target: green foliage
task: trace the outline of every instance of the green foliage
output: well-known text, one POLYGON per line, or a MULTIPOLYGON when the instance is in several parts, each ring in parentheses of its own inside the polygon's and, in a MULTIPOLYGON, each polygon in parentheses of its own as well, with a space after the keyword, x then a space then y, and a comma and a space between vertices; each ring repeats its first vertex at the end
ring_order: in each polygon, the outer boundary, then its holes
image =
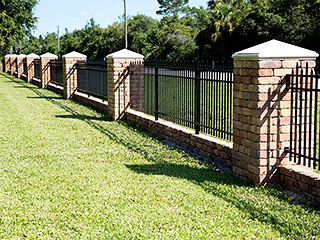
POLYGON ((311 49, 320 52, 320 45, 316 42, 320 42, 320 37, 319 30, 320 24, 319 20, 320 8, 319 1, 315 0, 252 0, 250 1, 236 0, 209 1, 210 10, 213 14, 212 21, 197 37, 197 44, 200 48, 203 58, 219 58, 224 57, 229 58, 234 52, 272 39, 276 39, 311 49), (212 38, 210 42, 209 37, 212 38))
POLYGON ((189 0, 157 0, 160 6, 159 5, 160 11, 159 9, 156 13, 160 15, 168 15, 177 17, 180 13, 184 13, 189 8, 185 6, 188 4, 189 0))
MULTIPOLYGON (((276 39, 311 49, 320 52, 320 0, 209 0, 207 9, 203 7, 197 8, 188 6, 188 0, 159 0, 159 9, 158 13, 165 16, 159 21, 145 15, 139 14, 128 19, 128 31, 129 49, 144 55, 149 59, 156 59, 161 60, 168 59, 177 61, 198 59, 207 60, 213 60, 230 59, 231 55, 235 52, 272 39, 276 39)), ((89 59, 103 59, 106 55, 124 48, 124 27, 123 22, 116 22, 105 28, 101 28, 92 18, 83 29, 67 32, 61 38, 61 47, 60 56, 73 51, 77 51, 86 54, 89 59)), ((5 46, 8 41, 15 44, 24 53, 34 52, 39 54, 47 51, 57 53, 57 41, 56 34, 51 33, 37 39, 30 36, 25 37, 17 43, 11 35, 14 27, 13 21, 4 10, 0 15, 0 34, 5 37, 0 38, 0 48, 5 46)))
POLYGON ((6 55, 11 47, 17 47, 17 42, 20 42, 27 35, 31 36, 31 31, 34 27, 37 19, 33 15, 33 8, 37 5, 37 0, 14 0, 16 1, 8 0, 0 0, 0 55, 6 55))

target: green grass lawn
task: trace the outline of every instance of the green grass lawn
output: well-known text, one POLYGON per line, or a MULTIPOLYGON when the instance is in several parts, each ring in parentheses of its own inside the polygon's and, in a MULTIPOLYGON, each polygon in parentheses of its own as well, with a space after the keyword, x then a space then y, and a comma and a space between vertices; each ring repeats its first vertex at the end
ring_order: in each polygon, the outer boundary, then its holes
POLYGON ((68 100, 48 90, 44 90, 4 74, 0 78, 0 239, 174 239, 320 239, 320 214, 309 202, 299 202, 274 188, 253 188, 251 184, 234 178, 229 173, 221 174, 202 164, 184 152, 165 145, 159 139, 149 136, 125 123, 111 121, 104 115, 68 100))

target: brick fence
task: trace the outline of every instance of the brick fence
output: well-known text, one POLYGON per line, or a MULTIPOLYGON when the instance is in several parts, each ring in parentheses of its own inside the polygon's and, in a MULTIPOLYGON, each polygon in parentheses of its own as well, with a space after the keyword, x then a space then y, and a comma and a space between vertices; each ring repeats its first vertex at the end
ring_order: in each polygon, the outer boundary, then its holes
MULTIPOLYGON (((197 135, 192 131, 163 120, 157 120, 143 113, 144 89, 144 77, 143 56, 125 49, 107 56, 108 79, 108 103, 87 96, 77 91, 77 77, 75 65, 78 61, 86 60, 86 56, 75 52, 63 56, 63 88, 56 88, 57 92, 62 90, 65 98, 72 98, 77 101, 95 108, 106 113, 115 120, 125 119, 136 123, 137 125, 177 143, 188 149, 195 151, 207 157, 221 162, 231 167, 235 176, 251 180, 256 185, 266 185, 270 183, 278 183, 288 189, 299 192, 310 198, 320 202, 320 174, 315 173, 312 169, 302 168, 289 162, 285 147, 289 147, 290 115, 290 92, 285 85, 285 76, 291 73, 297 64, 304 69, 307 62, 311 68, 315 66, 315 60, 318 54, 312 51, 277 41, 273 40, 233 54, 234 62, 233 118, 234 136, 233 144, 226 142, 201 134, 197 135)), ((50 83, 49 74, 45 75, 42 68, 43 77, 41 86, 56 89, 50 83)), ((27 61, 29 67, 27 79, 32 79, 33 70, 31 64, 34 55, 27 55, 27 61)), ((5 71, 12 70, 9 66, 15 56, 9 55, 5 59, 5 71)), ((43 67, 48 65, 42 57, 43 67)))

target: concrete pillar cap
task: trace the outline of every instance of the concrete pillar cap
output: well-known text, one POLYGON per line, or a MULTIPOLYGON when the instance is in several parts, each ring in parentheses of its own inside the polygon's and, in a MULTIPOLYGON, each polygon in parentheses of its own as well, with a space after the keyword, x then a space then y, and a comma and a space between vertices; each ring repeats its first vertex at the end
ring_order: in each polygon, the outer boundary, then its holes
POLYGON ((25 57, 30 58, 40 58, 39 55, 37 55, 33 53, 29 54, 25 57))
POLYGON ((16 57, 22 58, 23 56, 23 58, 27 56, 24 54, 20 54, 16 57))
POLYGON ((56 55, 48 52, 40 56, 42 58, 56 58, 57 60, 58 56, 56 55))
POLYGON ((121 59, 144 59, 144 56, 138 53, 131 51, 127 49, 122 49, 122 50, 115 52, 106 56, 106 58, 121 59))
POLYGON ((62 56, 64 58, 87 58, 87 56, 83 54, 79 53, 75 51, 74 51, 72 52, 71 52, 62 56))
POLYGON ((272 40, 252 47, 235 53, 231 56, 235 59, 252 60, 257 60, 270 59, 268 60, 277 59, 301 59, 299 60, 308 59, 316 59, 319 55, 317 52, 313 51, 293 45, 276 40, 272 40))

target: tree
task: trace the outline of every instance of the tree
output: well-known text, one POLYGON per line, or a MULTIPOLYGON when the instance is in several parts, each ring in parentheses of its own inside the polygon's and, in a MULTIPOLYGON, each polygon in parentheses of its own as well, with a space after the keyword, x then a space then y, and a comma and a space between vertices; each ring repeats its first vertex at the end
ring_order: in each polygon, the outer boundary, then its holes
POLYGON ((213 41, 217 41, 217 39, 221 36, 222 32, 227 31, 228 31, 231 35, 234 30, 241 22, 245 15, 245 11, 244 10, 246 9, 245 2, 244 0, 224 0, 226 1, 220 0, 222 1, 215 1, 215 7, 213 8, 214 24, 215 30, 212 36, 213 41))
POLYGON ((184 13, 188 9, 187 5, 189 1, 190 0, 157 0, 160 5, 160 11, 159 9, 156 13, 160 15, 164 15, 177 17, 180 13, 184 13))
POLYGON ((16 43, 23 40, 25 36, 31 36, 31 31, 34 27, 37 20, 33 15, 33 8, 37 5, 37 0, 14 0, 16 1, 8 0, 0 0, 0 52, 2 56, 7 53, 10 47, 16 46, 16 43))

